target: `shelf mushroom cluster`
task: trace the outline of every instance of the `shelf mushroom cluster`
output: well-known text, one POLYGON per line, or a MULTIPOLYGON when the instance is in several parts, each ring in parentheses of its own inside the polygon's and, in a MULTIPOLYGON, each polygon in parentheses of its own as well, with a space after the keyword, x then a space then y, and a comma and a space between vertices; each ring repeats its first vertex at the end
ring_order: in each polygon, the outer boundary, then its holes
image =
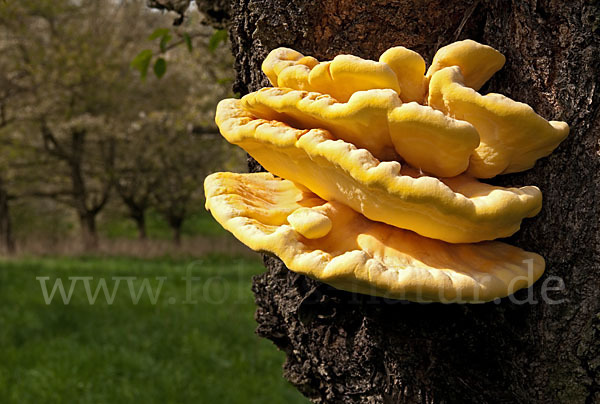
POLYGON ((347 291, 421 302, 484 302, 504 297, 535 282, 545 270, 543 257, 492 239, 514 235, 524 218, 535 216, 541 209, 542 195, 538 187, 503 188, 477 180, 530 169, 536 160, 551 153, 569 132, 567 123, 542 119, 527 105, 498 94, 481 95, 477 91, 504 63, 504 56, 492 48, 467 39, 438 50, 428 71, 421 55, 401 46, 388 49, 377 62, 341 54, 330 61, 322 62, 285 47, 273 50, 264 61, 263 70, 273 85, 238 99, 225 99, 217 106, 216 121, 224 138, 243 148, 271 173, 240 174, 216 172, 205 180, 206 205, 219 223, 252 249, 273 253, 282 259, 288 268, 347 291))

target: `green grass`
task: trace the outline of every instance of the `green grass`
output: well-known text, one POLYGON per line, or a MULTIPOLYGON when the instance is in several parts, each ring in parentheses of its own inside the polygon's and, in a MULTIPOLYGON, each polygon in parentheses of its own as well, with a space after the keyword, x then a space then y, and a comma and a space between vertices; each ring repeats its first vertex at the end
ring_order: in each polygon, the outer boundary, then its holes
POLYGON ((130 403, 303 403, 307 401, 280 375, 284 356, 268 341, 258 338, 254 333, 254 305, 250 288, 251 276, 263 270, 259 261, 215 256, 199 260, 166 259, 144 260, 125 258, 55 258, 0 261, 0 403, 130 403), (166 277, 154 305, 146 292, 134 305, 126 279, 119 284, 113 304, 108 304, 102 292, 94 304, 90 304, 82 281, 77 281, 71 301, 65 305, 57 292, 50 304, 45 303, 40 282, 36 277, 49 277, 48 288, 60 277, 68 291, 70 276, 89 276, 92 293, 102 277, 111 291, 116 281, 112 277, 137 277, 131 283, 136 293, 146 278, 155 294, 159 283, 156 277, 166 277), (198 280, 191 282, 190 295, 184 277, 188 268, 198 280), (183 304, 188 297, 196 300, 196 304, 183 304))

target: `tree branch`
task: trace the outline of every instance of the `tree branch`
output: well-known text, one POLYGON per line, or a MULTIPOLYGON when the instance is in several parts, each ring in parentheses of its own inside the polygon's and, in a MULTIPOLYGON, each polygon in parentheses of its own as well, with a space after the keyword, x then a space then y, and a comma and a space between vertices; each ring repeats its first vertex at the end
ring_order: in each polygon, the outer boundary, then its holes
POLYGON ((41 131, 44 143, 44 147, 47 152, 59 158, 68 162, 71 164, 72 160, 72 156, 67 153, 58 142, 54 134, 47 124, 47 122, 42 117, 41 122, 41 131))

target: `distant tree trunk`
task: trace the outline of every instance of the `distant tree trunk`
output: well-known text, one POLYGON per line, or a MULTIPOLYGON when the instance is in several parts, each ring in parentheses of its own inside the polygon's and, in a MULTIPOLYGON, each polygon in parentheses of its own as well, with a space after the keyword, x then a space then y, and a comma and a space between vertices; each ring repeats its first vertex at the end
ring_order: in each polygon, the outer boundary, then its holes
POLYGON ((83 174, 82 162, 83 158, 85 141, 87 134, 85 130, 74 130, 71 134, 71 152, 67 160, 71 173, 71 183, 75 205, 79 215, 82 234, 83 245, 86 250, 92 250, 97 248, 98 244, 98 238, 96 224, 96 217, 104 203, 98 208, 95 206, 90 208, 88 205, 88 191, 83 174))
POLYGON ((176 215, 168 215, 167 219, 170 227, 173 233, 173 240, 176 245, 181 245, 182 228, 184 217, 176 215))
POLYGON ((173 227, 173 239, 175 244, 179 246, 180 244, 181 246, 181 228, 180 226, 178 227, 173 227))
POLYGON ((8 254, 14 253, 16 248, 12 231, 12 223, 10 214, 9 195, 4 185, 3 179, 0 176, 0 236, 1 240, 0 242, 3 250, 8 254))
MULTIPOLYGON (((544 193, 544 208, 536 218, 527 221, 508 242, 544 255, 547 265, 546 273, 531 291, 536 304, 515 304, 504 298, 501 302, 478 305, 452 305, 401 303, 377 298, 352 296, 290 271, 276 258, 265 257, 267 272, 254 278, 258 334, 271 340, 288 355, 283 375, 315 403, 600 403, 600 272, 598 218, 600 171, 598 141, 600 126, 600 13, 597 1, 505 0, 455 2, 439 0, 236 0, 232 1, 230 36, 236 61, 235 91, 245 94, 269 84, 259 67, 270 49, 285 45, 324 61, 344 52, 375 60, 386 49, 399 44, 419 52, 428 62, 439 47, 466 37, 494 46, 506 56, 507 64, 481 92, 497 92, 527 103, 545 118, 565 120, 572 126, 570 136, 550 157, 540 160, 532 170, 495 179, 495 183, 514 186, 537 185, 544 193), (541 287, 545 282, 556 288, 544 298, 541 287), (547 297, 561 302, 550 305, 547 297)), ((517 296, 523 300, 529 292, 522 290, 517 296)), ((252 160, 251 169, 261 169, 252 160)))
MULTIPOLYGON (((106 180, 100 191, 92 192, 87 185, 84 172, 83 164, 85 160, 85 147, 87 135, 87 131, 83 129, 73 129, 70 134, 70 142, 66 145, 61 144, 45 120, 41 119, 40 129, 45 148, 48 153, 69 166, 71 187, 69 193, 70 199, 68 203, 75 208, 79 217, 83 244, 86 250, 95 249, 98 245, 98 238, 96 226, 96 218, 108 201, 113 183, 112 179, 106 180)), ((114 166, 114 151, 115 144, 113 138, 107 142, 107 149, 104 153, 106 169, 109 173, 114 166)), ((55 196, 61 196, 65 193, 59 192, 55 196)), ((54 195, 52 192, 47 195, 54 195)))
POLYGON ((138 232, 138 238, 141 240, 145 240, 147 237, 146 223, 145 216, 145 211, 140 212, 134 216, 132 215, 133 220, 137 223, 136 224, 138 232))
POLYGON ((135 222, 138 233, 138 238, 141 240, 147 239, 146 220, 147 200, 145 200, 141 203, 136 203, 134 198, 127 198, 120 192, 122 201, 124 202, 128 209, 129 213, 129 217, 135 222))
POLYGON ((150 190, 153 186, 143 187, 137 187, 129 182, 127 186, 120 184, 118 179, 115 179, 116 190, 128 210, 129 216, 135 223, 138 231, 138 238, 142 240, 147 238, 146 221, 146 212, 148 209, 150 202, 150 190))
POLYGON ((79 218, 83 243, 85 250, 95 250, 98 246, 98 238, 96 224, 96 215, 87 211, 86 213, 80 214, 79 218))

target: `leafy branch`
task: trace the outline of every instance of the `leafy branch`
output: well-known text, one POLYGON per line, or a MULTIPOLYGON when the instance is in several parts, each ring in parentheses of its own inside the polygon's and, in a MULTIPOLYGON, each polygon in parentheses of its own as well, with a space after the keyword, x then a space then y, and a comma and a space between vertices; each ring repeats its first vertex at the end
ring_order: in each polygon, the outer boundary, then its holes
MULTIPOLYGON (((131 63, 132 67, 140 72, 141 78, 145 79, 151 64, 153 64, 153 71, 156 77, 160 79, 165 75, 167 68, 167 60, 162 56, 171 50, 183 45, 185 45, 189 52, 193 52, 193 39, 202 36, 202 33, 174 33, 179 36, 178 40, 171 42, 173 38, 172 32, 170 28, 157 28, 147 39, 154 41, 158 40, 158 50, 154 51, 151 49, 144 49, 138 53, 131 63)), ((220 44, 227 40, 227 30, 216 30, 209 39, 207 48, 209 52, 214 53, 220 44)))

